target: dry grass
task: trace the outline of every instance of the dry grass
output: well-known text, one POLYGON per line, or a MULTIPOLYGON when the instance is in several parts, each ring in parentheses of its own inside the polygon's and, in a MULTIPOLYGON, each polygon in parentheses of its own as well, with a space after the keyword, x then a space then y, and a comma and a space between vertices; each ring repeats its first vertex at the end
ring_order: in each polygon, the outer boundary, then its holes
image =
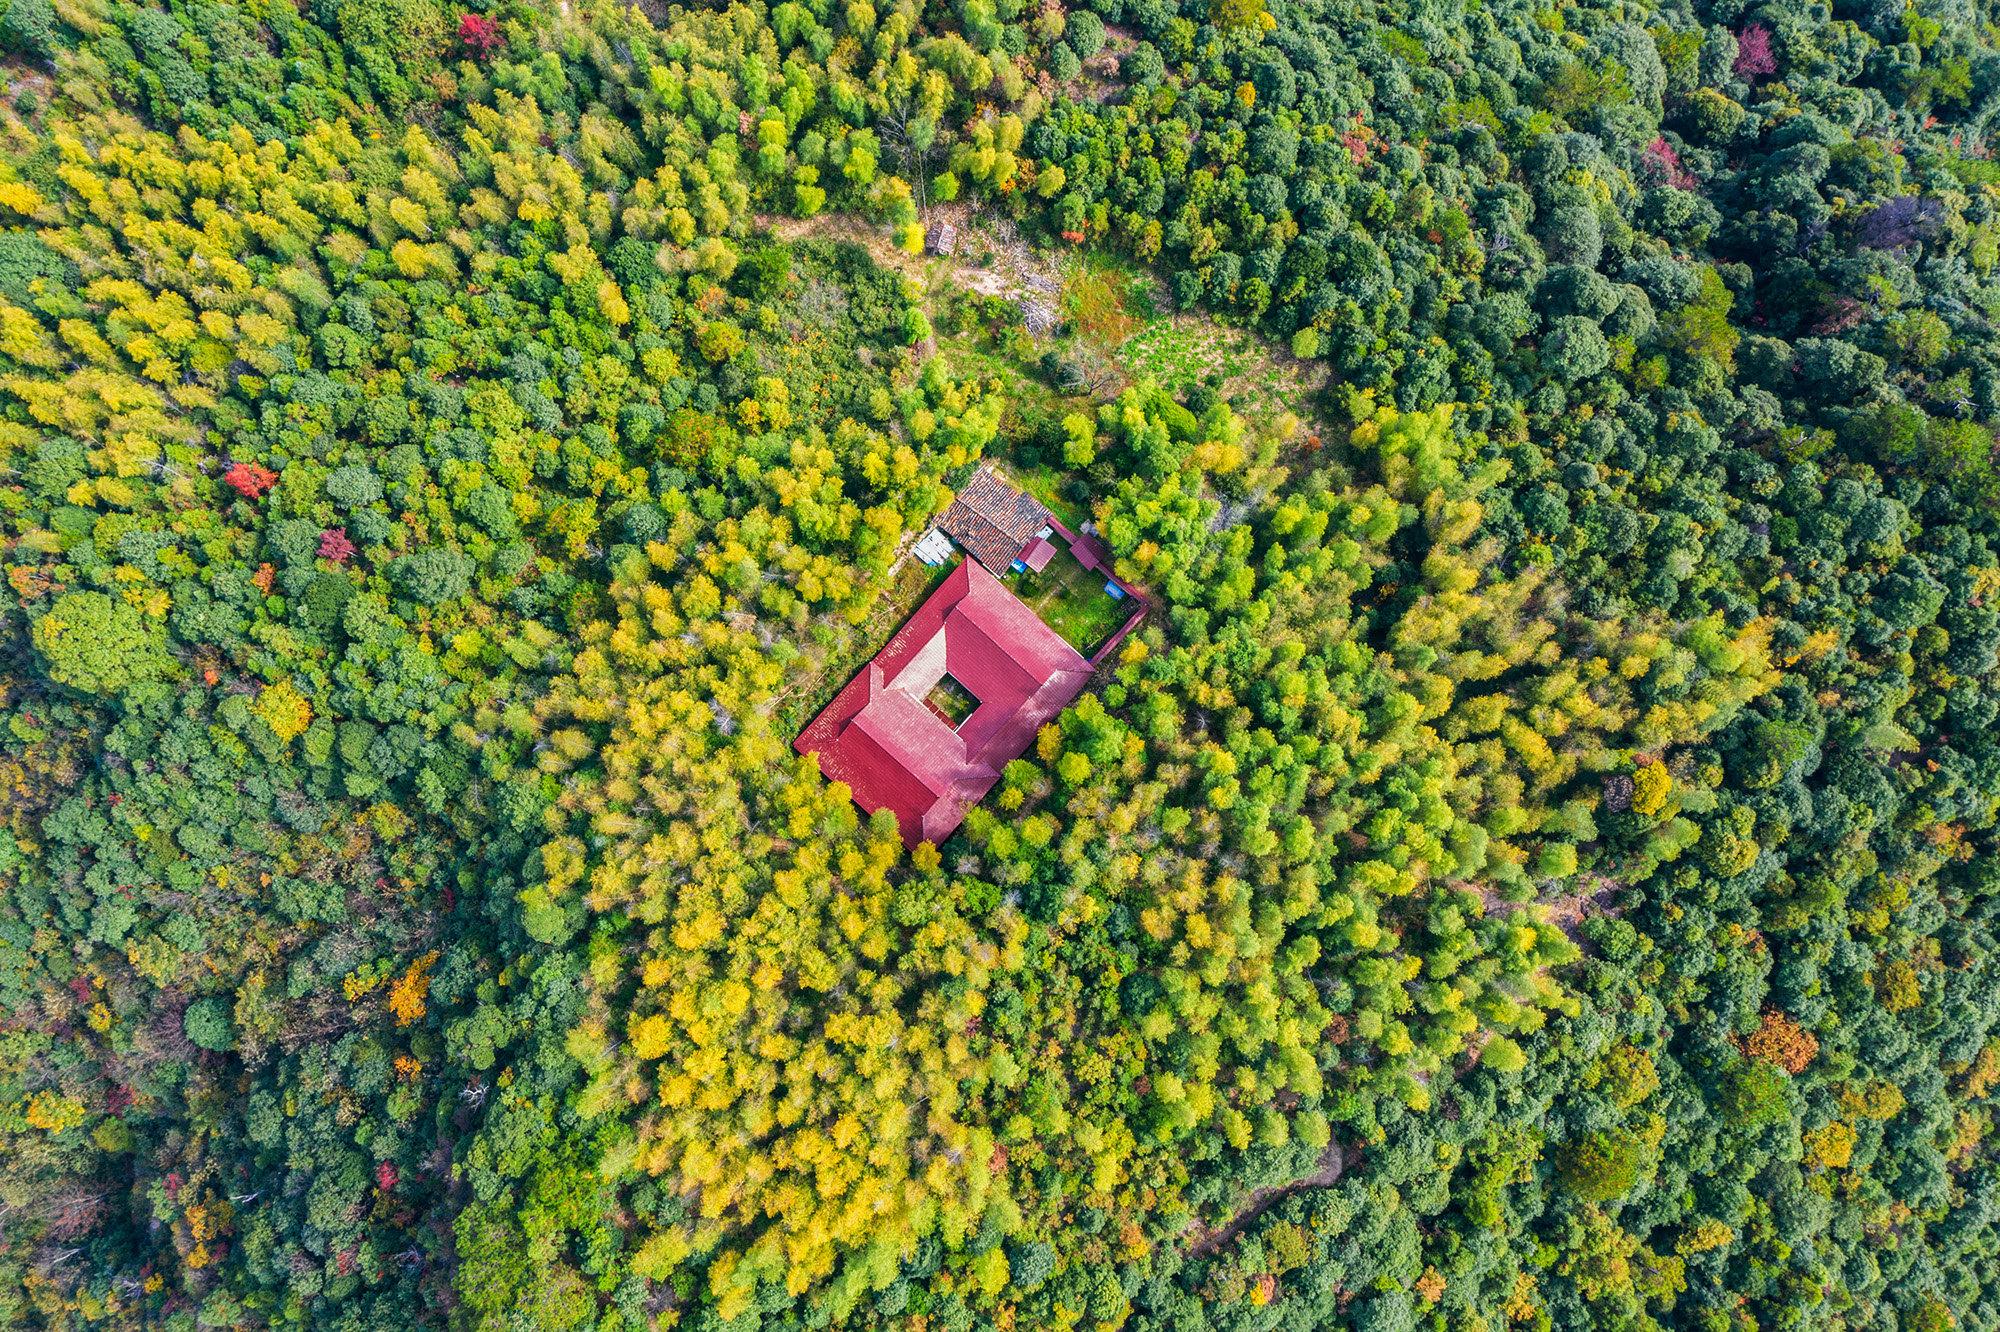
POLYGON ((1075 325, 1079 336, 1107 348, 1118 348, 1140 330, 1143 321, 1130 308, 1138 303, 1133 276, 1119 268, 1088 260, 1082 260, 1075 264, 1066 281, 1063 302, 1065 312, 1075 325))

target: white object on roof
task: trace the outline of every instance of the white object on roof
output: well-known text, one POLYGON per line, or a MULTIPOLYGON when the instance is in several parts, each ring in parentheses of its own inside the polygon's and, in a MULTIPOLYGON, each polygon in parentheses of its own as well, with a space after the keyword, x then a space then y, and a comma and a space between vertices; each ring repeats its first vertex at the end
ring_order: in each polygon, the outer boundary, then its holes
POLYGON ((913 549, 918 559, 926 565, 935 566, 943 563, 951 557, 953 547, 950 538, 937 528, 933 526, 918 540, 913 549))

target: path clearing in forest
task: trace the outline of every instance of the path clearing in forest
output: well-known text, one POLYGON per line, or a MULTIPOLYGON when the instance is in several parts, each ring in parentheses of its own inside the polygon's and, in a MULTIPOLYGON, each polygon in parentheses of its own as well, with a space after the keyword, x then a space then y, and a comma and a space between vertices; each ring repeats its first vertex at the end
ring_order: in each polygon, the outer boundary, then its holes
POLYGON ((948 286, 1022 303, 1041 302, 1069 320, 1078 334, 1066 347, 1090 363, 1093 396, 1111 397, 1133 380, 1147 378, 1181 392, 1208 381, 1246 418, 1266 424, 1287 412, 1299 421, 1299 436, 1326 435, 1326 414, 1317 397, 1333 379, 1324 361, 1302 361, 1254 331, 1201 314, 1173 310, 1164 284, 1149 269, 1095 250, 1038 251, 1012 221, 983 208, 956 203, 931 207, 925 216, 930 227, 949 224, 958 232, 953 255, 909 254, 894 243, 888 227, 849 213, 823 213, 807 218, 759 214, 756 224, 783 241, 845 241, 862 247, 881 266, 916 282, 930 296, 948 286))
POLYGON ((1338 1141, 1329 1144, 1313 1173, 1286 1184, 1269 1186, 1252 1191, 1246 1199, 1244 1205, 1229 1222, 1212 1231, 1193 1231, 1186 1252, 1190 1259, 1209 1257, 1233 1243, 1258 1217, 1290 1196, 1306 1190, 1329 1187, 1340 1179, 1345 1160, 1338 1141))

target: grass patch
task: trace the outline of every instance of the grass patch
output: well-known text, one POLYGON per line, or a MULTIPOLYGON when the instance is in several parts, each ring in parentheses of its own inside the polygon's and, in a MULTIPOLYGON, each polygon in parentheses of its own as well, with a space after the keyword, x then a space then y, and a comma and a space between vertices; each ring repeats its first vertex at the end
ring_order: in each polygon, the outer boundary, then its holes
POLYGON ((1012 451, 1007 454, 1008 473, 1023 491, 1039 501, 1067 526, 1076 531, 1093 516, 1086 506, 1073 501, 1065 492, 1064 484, 1072 474, 1040 462, 1023 457, 1020 451, 1012 451))
POLYGON ((937 683, 926 698, 926 704, 955 731, 976 710, 979 701, 959 682, 947 672, 937 683))
POLYGON ((1134 601, 1114 599, 1105 590, 1106 574, 1086 570, 1075 558, 1062 549, 1044 572, 1010 572, 1003 580, 1010 590, 1033 609, 1039 617, 1082 654, 1088 657, 1120 628, 1135 608, 1134 601))
POLYGON ((1206 318, 1176 316, 1151 319, 1120 346, 1117 354, 1135 379, 1149 379, 1183 395, 1203 384, 1215 387, 1243 418, 1257 425, 1274 421, 1285 412, 1307 420, 1319 415, 1313 400, 1326 379, 1322 369, 1288 361, 1280 350, 1252 331, 1206 318))
POLYGON ((1124 342, 1119 349, 1136 377, 1149 378, 1182 393, 1212 376, 1224 381, 1235 379, 1253 368, 1261 350, 1250 335, 1218 325, 1188 327, 1188 322, 1160 318, 1149 323, 1124 342))
POLYGON ((938 357, 948 372, 961 378, 998 378, 1001 382, 1004 408, 999 440, 1012 440, 1027 434, 1035 421, 1048 416, 1060 417, 1070 411, 1095 409, 1087 400, 1059 393, 1040 378, 1033 361, 1009 355, 1003 347, 977 345, 969 338, 961 336, 948 341, 940 340, 938 357))

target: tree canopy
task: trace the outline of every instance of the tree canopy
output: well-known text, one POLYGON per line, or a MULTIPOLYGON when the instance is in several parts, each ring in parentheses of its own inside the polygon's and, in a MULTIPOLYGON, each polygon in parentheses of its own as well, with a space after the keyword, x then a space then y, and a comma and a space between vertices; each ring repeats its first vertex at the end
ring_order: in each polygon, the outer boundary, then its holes
POLYGON ((1279 4, 1250 0, 442 7, 428 0, 11 3, 0 21, 0 1011, 0 1318, 19 1327, 973 1329, 1953 1328, 2000 1323, 1992 1095, 2000 1085, 2000 498, 1992 15, 1977 6, 1279 4), (982 462, 999 462, 1108 566, 1017 588, 1070 634, 1061 598, 1133 590, 1145 616, 946 843, 912 849, 790 743, 936 583, 910 548, 982 462))

